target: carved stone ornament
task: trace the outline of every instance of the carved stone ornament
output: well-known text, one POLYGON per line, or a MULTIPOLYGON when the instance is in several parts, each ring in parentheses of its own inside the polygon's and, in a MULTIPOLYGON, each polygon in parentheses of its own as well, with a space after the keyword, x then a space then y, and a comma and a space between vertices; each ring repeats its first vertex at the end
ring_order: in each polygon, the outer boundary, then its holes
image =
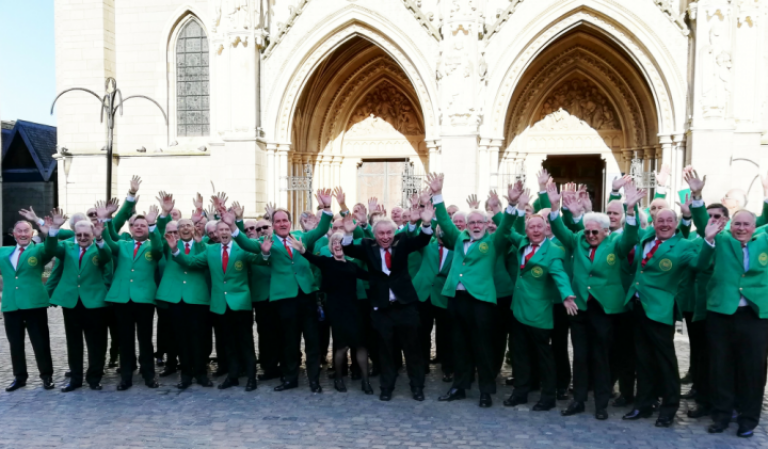
POLYGON ((391 128, 404 135, 420 135, 424 133, 421 123, 414 107, 409 99, 396 87, 388 82, 382 82, 370 92, 366 96, 350 117, 347 130, 359 123, 364 122, 357 132, 366 132, 385 131, 391 128))
POLYGON ((538 115, 538 120, 544 119, 555 111, 564 110, 581 120, 594 129, 599 130, 613 130, 620 129, 616 112, 607 98, 599 92, 597 86, 589 80, 583 79, 572 79, 556 90, 544 101, 538 115))

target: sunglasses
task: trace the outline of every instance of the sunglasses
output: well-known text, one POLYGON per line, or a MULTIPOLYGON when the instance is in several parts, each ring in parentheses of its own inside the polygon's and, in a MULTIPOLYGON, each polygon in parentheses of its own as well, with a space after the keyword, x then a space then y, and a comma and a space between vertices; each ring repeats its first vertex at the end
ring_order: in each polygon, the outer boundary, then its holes
POLYGON ((253 231, 257 229, 255 226, 249 226, 251 227, 247 227, 246 226, 245 231, 253 231))
POLYGON ((93 218, 97 217, 97 214, 95 213, 88 213, 87 216, 91 218, 93 218))
POLYGON ((584 233, 586 235, 590 235, 597 236, 601 233, 600 232, 599 230, 585 230, 584 233))
POLYGON ((270 225, 266 225, 261 227, 257 227, 253 228, 257 231, 259 231, 268 230, 270 227, 270 225))
POLYGON ((76 238, 84 238, 92 236, 92 234, 81 233, 77 233, 76 236, 76 238))

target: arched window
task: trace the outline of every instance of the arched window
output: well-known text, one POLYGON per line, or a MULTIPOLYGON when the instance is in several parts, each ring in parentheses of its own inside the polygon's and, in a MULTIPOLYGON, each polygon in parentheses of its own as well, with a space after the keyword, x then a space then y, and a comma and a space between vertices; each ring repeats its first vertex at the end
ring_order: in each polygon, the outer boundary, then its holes
POLYGON ((208 136, 210 132, 209 70, 209 62, 208 41, 204 30, 196 20, 191 20, 183 26, 178 36, 176 47, 177 136, 208 136))

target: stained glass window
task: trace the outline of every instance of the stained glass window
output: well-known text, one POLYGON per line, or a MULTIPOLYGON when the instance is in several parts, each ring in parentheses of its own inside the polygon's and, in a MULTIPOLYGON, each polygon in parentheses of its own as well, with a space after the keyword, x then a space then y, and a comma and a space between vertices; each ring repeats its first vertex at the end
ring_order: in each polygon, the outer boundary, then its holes
POLYGON ((209 62, 208 41, 205 32, 197 21, 191 20, 184 26, 179 35, 176 46, 176 64, 177 132, 177 136, 208 136, 210 132, 209 77, 209 62))

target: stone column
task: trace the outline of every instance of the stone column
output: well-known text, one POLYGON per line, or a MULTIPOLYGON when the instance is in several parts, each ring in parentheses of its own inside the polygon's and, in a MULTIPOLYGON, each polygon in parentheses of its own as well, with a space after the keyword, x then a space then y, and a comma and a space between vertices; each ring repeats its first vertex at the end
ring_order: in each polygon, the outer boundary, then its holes
POLYGON ((489 169, 490 169, 488 185, 488 189, 498 189, 505 190, 507 186, 499 186, 499 179, 500 166, 499 161, 499 152, 503 141, 498 139, 494 139, 490 141, 488 148, 489 158, 489 169))
POLYGON ((478 148, 477 170, 478 168, 477 177, 477 190, 473 193, 477 193, 479 197, 489 190, 489 182, 491 171, 491 165, 489 153, 489 149, 490 139, 485 138, 481 138, 478 148))
POLYGON ((427 172, 440 172, 442 167, 441 164, 441 151, 440 142, 437 140, 431 140, 426 142, 427 147, 429 155, 428 166, 426 169, 427 172))
POLYGON ((277 144, 273 143, 267 143, 266 148, 267 154, 267 198, 269 202, 277 203, 277 193, 279 189, 278 184, 278 172, 276 158, 277 144))
POLYGON ((278 183, 277 196, 276 200, 278 207, 285 207, 288 203, 288 156, 290 149, 290 144, 278 144, 276 152, 276 159, 277 161, 276 166, 278 175, 277 177, 278 183))

